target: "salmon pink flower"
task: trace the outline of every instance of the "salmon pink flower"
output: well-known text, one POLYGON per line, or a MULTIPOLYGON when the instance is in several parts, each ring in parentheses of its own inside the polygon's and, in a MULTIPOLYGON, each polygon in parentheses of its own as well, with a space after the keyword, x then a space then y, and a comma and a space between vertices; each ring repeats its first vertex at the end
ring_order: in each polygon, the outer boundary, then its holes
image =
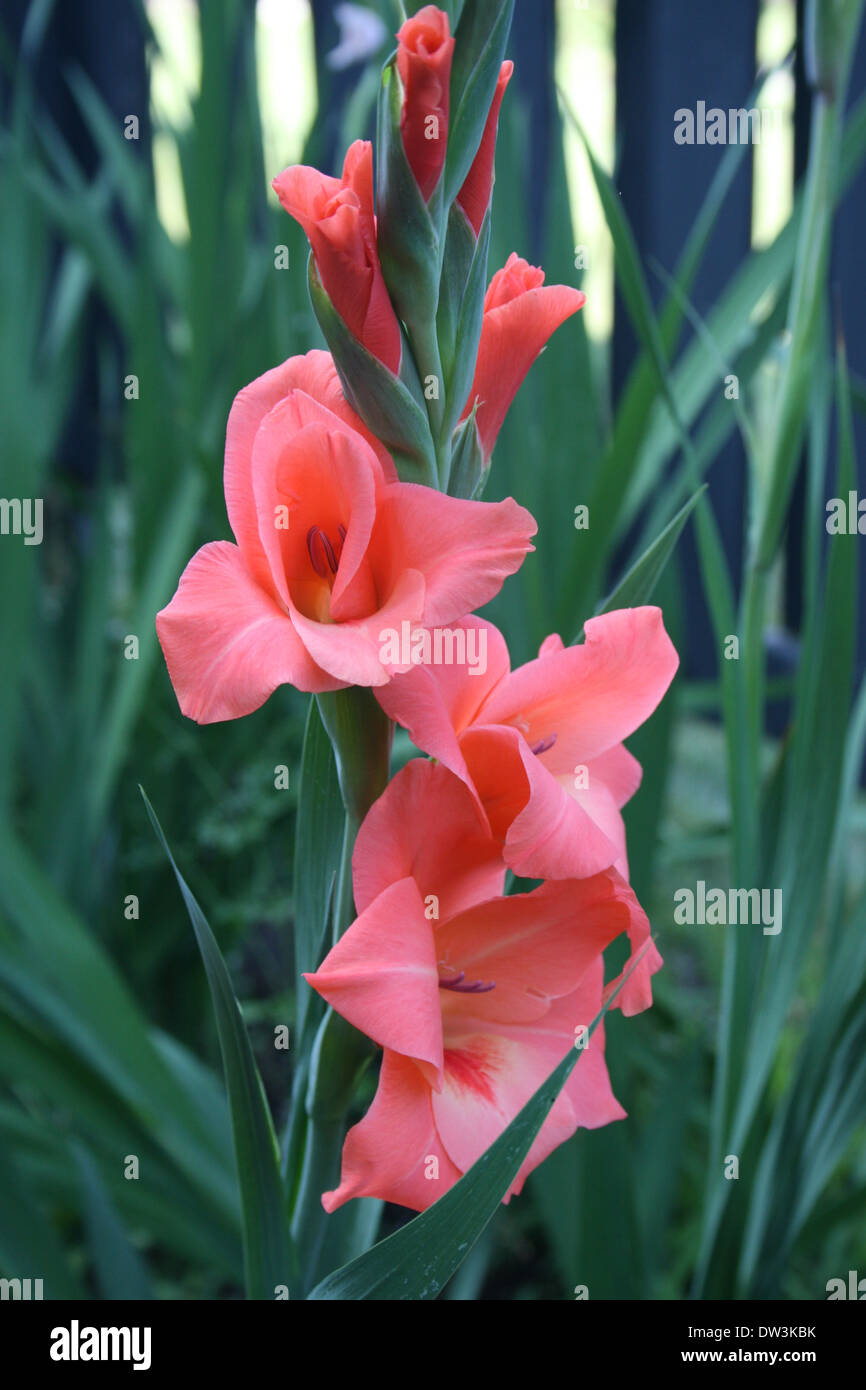
MULTIPOLYGON (((416 746, 452 770, 471 790, 512 870, 520 876, 559 880, 592 876, 612 865, 627 878, 626 839, 621 809, 640 785, 641 766, 622 744, 653 712, 673 678, 679 662, 656 607, 619 610, 586 621, 584 644, 565 648, 557 635, 546 639, 536 660, 512 672, 504 638, 494 626, 471 616, 456 627, 486 629, 487 670, 481 675, 466 666, 417 666, 376 693, 384 711, 408 730, 416 746)), ((651 945, 616 1000, 627 1015, 651 1004, 650 977, 662 962, 651 945)), ((642 947, 646 937, 632 938, 633 953, 642 947)))
POLYGON ((401 338, 400 327, 385 284, 378 253, 374 210, 372 148, 370 142, 357 140, 347 150, 341 178, 331 178, 308 166, 289 166, 272 182, 283 208, 302 225, 312 248, 322 283, 334 307, 350 331, 369 351, 396 375, 401 362, 401 338))
MULTIPOLYGON (((481 826, 469 790, 445 768, 417 759, 400 772, 364 820, 352 859, 358 917, 308 981, 342 1016, 385 1049, 377 1093, 367 1114, 346 1136, 339 1189, 322 1195, 328 1212, 354 1197, 375 1196, 419 1210, 427 1208, 479 1158, 581 1036, 603 1006, 603 949, 623 930, 647 930, 645 918, 629 886, 613 868, 590 879, 546 883, 529 894, 501 897, 502 867, 497 844, 481 826)), ((625 1116, 612 1092, 604 1058, 604 1032, 599 1025, 544 1124, 505 1199, 519 1192, 528 1174, 579 1126, 593 1129, 625 1116)))
POLYGON ((454 39, 450 36, 448 14, 432 5, 426 5, 405 21, 398 32, 397 67, 404 91, 400 125, 405 154, 425 202, 429 200, 438 183, 445 162, 449 114, 449 88, 454 39))
POLYGON ((371 686, 388 681, 392 670, 383 662, 381 633, 403 623, 446 624, 490 599, 521 563, 536 527, 529 513, 511 500, 498 504, 466 503, 416 484, 398 482, 392 461, 345 403, 329 354, 314 351, 267 373, 238 394, 228 421, 224 479, 227 509, 237 544, 221 541, 205 545, 189 562, 172 602, 157 616, 157 631, 182 711, 202 724, 238 717, 255 710, 283 683, 321 693, 353 684, 371 686))
POLYGON ((463 210, 477 238, 479 234, 490 203, 493 181, 494 159, 499 113, 504 93, 513 72, 513 62, 505 61, 502 66, 478 151, 468 174, 457 196, 457 202, 463 210))
POLYGON ((503 268, 493 275, 485 297, 482 327, 474 380, 461 418, 466 418, 477 403, 477 426, 484 458, 490 457, 506 414, 529 369, 555 330, 569 317, 582 308, 586 300, 583 292, 568 286, 544 286, 544 272, 512 253, 503 268))

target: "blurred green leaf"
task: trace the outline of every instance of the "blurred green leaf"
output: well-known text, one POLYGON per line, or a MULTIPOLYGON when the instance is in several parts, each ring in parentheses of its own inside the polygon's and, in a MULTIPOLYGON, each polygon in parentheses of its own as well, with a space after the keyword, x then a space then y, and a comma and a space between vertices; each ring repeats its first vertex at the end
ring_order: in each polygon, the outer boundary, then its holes
POLYGON ((299 801, 305 812, 298 818, 295 857, 294 924, 295 972, 298 983, 297 1024, 299 1038, 304 1034, 307 1012, 313 1002, 313 993, 301 979, 302 973, 314 971, 320 963, 322 946, 327 946, 329 906, 334 881, 339 869, 343 842, 344 814, 333 750, 315 699, 311 698, 308 709, 301 766, 299 801))
POLYGON ((652 544, 648 547, 606 599, 595 609, 598 615, 622 608, 640 606, 648 602, 672 554, 681 533, 689 517, 706 489, 705 485, 696 491, 652 544))
POLYGON ((295 1274, 295 1258, 289 1231, 280 1176, 279 1153, 268 1106, 243 1019, 220 950, 206 920, 179 871, 149 800, 142 790, 147 812, 159 841, 173 869, 191 921, 208 978, 220 1042, 231 1114, 244 1226, 245 1275, 248 1298, 272 1301, 279 1286, 291 1287, 295 1274))
POLYGON ((76 1143, 74 1154, 80 1177, 83 1197, 83 1212, 89 1247, 101 1298, 111 1300, 147 1300, 153 1297, 149 1279, 142 1260, 130 1241, 101 1179, 98 1168, 84 1147, 76 1143))
POLYGON ((60 1239, 34 1198, 21 1181, 8 1155, 0 1148, 0 1267, 6 1279, 41 1279, 43 1283, 43 1297, 50 1299, 80 1299, 85 1296, 81 1283, 70 1267, 60 1239))

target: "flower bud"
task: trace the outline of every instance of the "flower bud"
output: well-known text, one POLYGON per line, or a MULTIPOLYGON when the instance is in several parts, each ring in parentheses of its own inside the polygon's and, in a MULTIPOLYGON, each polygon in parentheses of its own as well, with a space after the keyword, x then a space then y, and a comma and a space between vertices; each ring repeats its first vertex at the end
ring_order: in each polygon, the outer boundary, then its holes
POLYGON ((457 198, 457 202, 463 210, 477 238, 490 203, 493 183, 494 157, 499 113, 503 96, 513 72, 513 63, 509 60, 502 63, 493 100, 491 104, 478 152, 457 198))
POLYGON ((427 5, 406 21, 398 32, 397 68, 404 91, 400 128, 406 156, 425 202, 429 200, 439 181, 446 158, 449 111, 449 88, 454 39, 450 36, 448 14, 432 5, 427 5))
POLYGON ((378 252, 373 197, 372 145, 367 141, 355 141, 346 153, 341 179, 332 178, 309 166, 292 166, 283 171, 272 183, 282 205, 303 227, 313 251, 322 285, 336 311, 350 332, 364 347, 393 373, 399 372, 401 360, 401 332, 382 273, 378 252))
POLYGON ((586 295, 570 286, 544 286, 544 272, 512 253, 504 267, 494 274, 487 291, 475 375, 462 418, 466 418, 477 404, 477 425, 485 458, 489 458, 508 409, 528 371, 554 331, 570 316, 583 307, 586 295))

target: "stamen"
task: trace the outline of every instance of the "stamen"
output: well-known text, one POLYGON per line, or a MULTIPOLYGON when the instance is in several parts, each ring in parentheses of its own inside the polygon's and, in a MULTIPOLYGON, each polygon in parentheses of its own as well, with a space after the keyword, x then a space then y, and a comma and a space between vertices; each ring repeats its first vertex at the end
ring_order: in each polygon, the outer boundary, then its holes
POLYGON ((325 550, 328 564, 333 574, 337 574, 338 562, 334 549, 330 540, 325 532, 320 532, 322 544, 325 550))
POLYGON ((439 978, 439 987, 457 992, 478 994, 490 991, 495 988, 495 982, 486 983, 479 981, 464 984, 465 976, 465 971, 461 971, 451 979, 439 978))
POLYGON ((335 576, 338 568, 338 559, 330 539, 321 527, 314 525, 308 531, 306 540, 309 557, 314 569, 323 578, 327 578, 328 568, 335 576))
POLYGON ((312 526, 308 531, 306 540, 308 552, 313 568, 322 578, 326 577, 327 571, 326 560, 321 543, 322 531, 318 526, 312 526))
POLYGON ((557 739, 557 732, 553 733, 532 747, 532 752, 536 755, 546 752, 553 747, 557 739))

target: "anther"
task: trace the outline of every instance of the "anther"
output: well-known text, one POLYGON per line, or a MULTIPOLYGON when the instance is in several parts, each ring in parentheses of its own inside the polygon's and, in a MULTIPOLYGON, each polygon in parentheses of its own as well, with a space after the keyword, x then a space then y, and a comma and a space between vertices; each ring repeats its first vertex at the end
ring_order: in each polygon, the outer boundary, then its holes
POLYGON ((495 988, 495 982, 486 983, 479 981, 465 983, 465 971, 461 970, 457 975, 450 979, 439 978, 439 987, 457 992, 478 994, 490 991, 495 988))
POLYGON ((314 525, 308 531, 306 540, 309 557, 314 569, 321 577, 326 578, 328 569, 335 575, 338 568, 338 560, 331 542, 327 535, 321 527, 314 525))
POLYGON ((555 744, 557 737, 556 731, 532 747, 532 752, 536 755, 546 752, 555 744))

